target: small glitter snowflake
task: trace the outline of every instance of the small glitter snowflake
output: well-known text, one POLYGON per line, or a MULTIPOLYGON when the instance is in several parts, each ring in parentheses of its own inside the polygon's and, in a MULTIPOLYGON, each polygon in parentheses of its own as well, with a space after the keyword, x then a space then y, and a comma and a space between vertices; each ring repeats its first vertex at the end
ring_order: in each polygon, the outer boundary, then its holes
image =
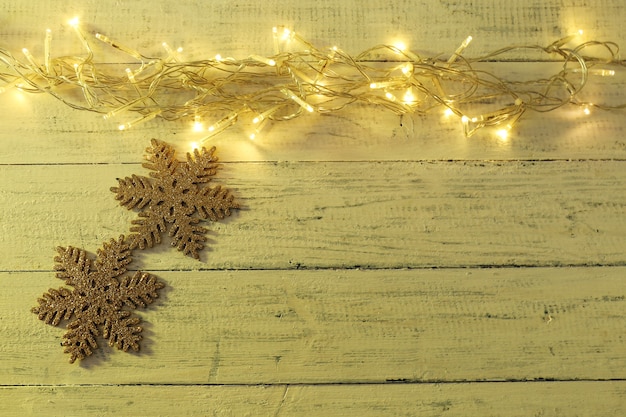
POLYGON ((219 186, 211 187, 205 185, 217 171, 217 158, 213 154, 216 148, 195 150, 193 155, 188 153, 186 162, 181 162, 176 159, 174 149, 166 143, 153 139, 151 147, 147 149, 145 168, 152 170, 150 174, 151 178, 135 175, 118 180, 119 186, 111 188, 120 204, 128 209, 139 209, 139 219, 134 220, 129 239, 131 249, 150 247, 161 242, 161 234, 167 230, 172 239, 172 244, 185 254, 199 259, 198 251, 204 248, 206 228, 197 224, 203 219, 218 220, 230 215, 232 209, 240 207, 229 191, 219 186))
POLYGON ((39 305, 31 310, 45 323, 56 326, 63 320, 70 320, 62 342, 65 352, 70 354, 70 364, 91 355, 94 349, 98 348, 97 339, 100 335, 109 341, 109 345, 125 351, 131 348, 138 352, 140 345, 142 327, 138 326, 140 319, 132 314, 130 310, 146 306, 154 301, 164 284, 148 273, 138 271, 131 275, 124 275, 127 271, 126 266, 132 261, 130 247, 123 235, 117 240, 113 239, 97 251, 97 259, 93 262, 84 250, 71 247, 57 247, 58 255, 55 259, 56 276, 75 289, 71 290, 66 287, 51 289, 38 299, 39 305))

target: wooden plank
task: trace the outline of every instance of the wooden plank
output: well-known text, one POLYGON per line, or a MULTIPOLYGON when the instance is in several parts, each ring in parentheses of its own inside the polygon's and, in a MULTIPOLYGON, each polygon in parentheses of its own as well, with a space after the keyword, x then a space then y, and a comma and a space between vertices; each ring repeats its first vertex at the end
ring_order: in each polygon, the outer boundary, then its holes
POLYGON ((320 0, 314 4, 291 0, 269 0, 262 3, 251 0, 238 1, 235 8, 229 0, 216 0, 208 4, 199 4, 192 0, 182 0, 173 4, 165 0, 156 0, 149 3, 134 2, 113 8, 109 2, 88 1, 84 2, 70 1, 63 4, 51 4, 44 8, 23 0, 3 0, 3 9, 7 12, 2 19, 2 40, 18 52, 25 46, 39 45, 39 50, 43 50, 43 34, 47 27, 55 32, 53 48, 73 47, 72 52, 62 49, 63 55, 81 52, 80 43, 66 23, 73 16, 80 16, 86 32, 102 32, 126 45, 136 46, 149 56, 162 51, 161 44, 164 40, 176 46, 182 45, 186 54, 192 58, 205 57, 207 53, 224 53, 224 47, 235 57, 245 57, 252 53, 273 53, 271 30, 275 25, 287 25, 310 40, 328 47, 338 45, 353 54, 378 44, 402 40, 416 49, 434 54, 452 53, 470 33, 475 39, 471 46, 471 53, 481 54, 507 45, 524 44, 547 44, 582 29, 587 31, 586 37, 620 40, 626 39, 626 30, 622 24, 625 12, 620 2, 610 1, 587 3, 574 0, 531 2, 524 0, 511 0, 504 6, 491 0, 456 1, 408 3, 401 0, 392 0, 382 3, 365 3, 355 0, 340 1, 320 0))
MULTIPOLYGON (((626 245, 626 161, 555 161, 542 163, 530 162, 384 162, 254 163, 224 164, 216 182, 233 189, 245 208, 226 221, 210 225, 210 250, 203 254, 201 263, 170 249, 167 244, 141 255, 142 263, 151 269, 278 268, 383 268, 499 265, 623 265, 626 261, 623 249, 626 245)), ((0 191, 5 211, 0 223, 2 271, 51 270, 55 246, 73 245, 94 251, 105 241, 127 231, 135 214, 118 206, 109 188, 116 184, 115 178, 147 172, 138 165, 2 166, 0 191)))
POLYGON ((352 385, 308 386, 78 386, 0 387, 0 411, 4 417, 53 416, 79 415, 84 416, 154 415, 199 416, 217 415, 224 416, 343 416, 347 415, 372 416, 460 416, 493 417, 509 416, 576 417, 602 417, 623 415, 626 411, 626 382, 584 382, 575 382, 448 384, 352 385))
POLYGON ((145 321, 146 336, 139 354, 123 353, 105 346, 80 364, 69 365, 59 343, 65 329, 44 325, 29 309, 44 290, 62 284, 50 272, 2 273, 3 302, 0 306, 1 349, 6 360, 0 361, 0 385, 77 384, 208 384, 328 383, 404 381, 498 381, 552 379, 561 380, 626 379, 626 288, 624 284, 625 267, 567 268, 389 270, 242 271, 156 272, 170 287, 149 312, 140 312, 145 321))

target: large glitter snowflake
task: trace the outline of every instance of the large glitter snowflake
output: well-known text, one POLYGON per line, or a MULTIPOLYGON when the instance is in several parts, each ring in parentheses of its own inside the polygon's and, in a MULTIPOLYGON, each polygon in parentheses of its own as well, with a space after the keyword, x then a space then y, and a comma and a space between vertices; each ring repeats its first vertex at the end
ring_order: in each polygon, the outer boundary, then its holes
POLYGON ((198 251, 204 247, 206 228, 198 225, 201 219, 216 221, 230 215, 231 209, 239 207, 230 191, 219 186, 211 187, 206 185, 216 173, 217 165, 217 158, 214 154, 215 148, 195 150, 193 155, 188 153, 186 162, 181 162, 176 159, 174 149, 166 143, 153 139, 152 146, 147 149, 146 163, 142 166, 151 170, 151 178, 135 175, 118 180, 120 185, 111 188, 120 204, 128 209, 139 209, 139 219, 134 220, 129 238, 131 249, 150 247, 161 242, 161 234, 167 230, 172 239, 172 244, 185 254, 199 259, 198 251))

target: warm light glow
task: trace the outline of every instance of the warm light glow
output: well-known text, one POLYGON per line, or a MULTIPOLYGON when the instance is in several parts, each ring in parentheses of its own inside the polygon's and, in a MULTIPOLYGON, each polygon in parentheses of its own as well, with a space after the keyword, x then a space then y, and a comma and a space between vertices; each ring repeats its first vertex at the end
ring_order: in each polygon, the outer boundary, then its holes
POLYGON ((203 123, 199 121, 195 121, 193 125, 193 131, 196 132, 200 132, 204 131, 204 127, 203 123))
POLYGON ((400 51, 405 51, 407 48, 407 46, 405 42, 401 41, 395 41, 392 45, 400 51))
POLYGON ((450 65, 456 61, 458 57, 462 54, 469 44, 473 39, 473 37, 472 36, 468 36, 455 51, 450 57, 447 62, 448 65, 450 65))
POLYGON ((275 66, 276 64, 276 62, 272 59, 267 58, 259 55, 251 55, 250 58, 254 60, 265 64, 271 66, 275 66))
POLYGON ((50 50, 52 37, 52 33, 50 29, 47 29, 46 32, 44 43, 44 65, 46 69, 46 74, 50 74, 50 50))
POLYGON ((414 104, 417 100, 417 98, 413 93, 412 89, 408 88, 403 97, 403 102, 407 104, 414 104))
POLYGON ((119 130, 126 130, 131 128, 132 127, 137 125, 148 121, 153 119, 161 113, 161 112, 162 111, 159 110, 152 112, 134 120, 123 124, 120 124, 118 127, 119 130))
POLYGON ((590 74, 604 77, 609 76, 613 76, 615 75, 615 71, 614 70, 598 69, 593 69, 589 71, 590 74))
POLYGON ((284 29, 283 27, 282 40, 285 41, 291 39, 293 36, 293 34, 291 30, 285 27, 284 29))
POLYGON ((370 88, 373 89, 379 89, 383 88, 392 87, 398 85, 398 82, 392 81, 388 81, 386 82, 376 82, 370 83, 370 88))
MULTIPOLYGON (((558 40, 546 46, 522 45, 501 48, 477 57, 461 57, 473 38, 469 35, 450 56, 422 57, 410 51, 402 40, 372 47, 353 57, 337 48, 319 49, 288 28, 277 26, 272 29, 276 55, 270 56, 252 54, 241 60, 217 54, 214 59, 186 62, 179 58, 182 47, 174 49, 163 41, 164 56, 148 58, 134 50, 119 44, 101 33, 85 34, 80 27, 77 16, 68 22, 84 46, 85 54, 63 55, 51 60, 51 31, 46 29, 43 59, 23 48, 21 60, 0 48, 4 64, 15 71, 0 76, 0 93, 22 82, 24 92, 47 92, 74 108, 98 112, 108 119, 123 112, 138 112, 142 117, 119 125, 121 131, 158 116, 166 120, 189 119, 196 115, 229 114, 206 129, 204 121, 193 119, 192 131, 217 134, 235 123, 240 115, 250 113, 250 117, 241 117, 252 125, 256 139, 263 125, 270 120, 290 120, 306 112, 332 113, 356 102, 399 114, 428 112, 443 107, 445 117, 460 116, 465 134, 469 136, 483 127, 498 129, 504 123, 512 125, 528 110, 547 112, 568 104, 578 106, 584 114, 590 114, 593 107, 601 109, 623 109, 624 105, 582 102, 578 99, 587 79, 593 75, 605 77, 613 76, 620 61, 617 44, 610 42, 589 41, 573 45, 582 31, 558 40), (556 62, 566 60, 566 64, 560 72, 521 82, 476 69, 476 64, 497 59, 502 53, 533 50, 556 62), (135 58, 120 78, 119 69, 104 65, 91 48, 92 37, 135 58), (477 114, 476 103, 491 108, 489 113, 470 118, 462 113, 477 114), (463 94, 450 86, 461 85, 467 87, 463 94), (594 56, 597 49, 603 49, 602 57, 594 56), (288 48, 283 48, 288 40, 296 41, 288 48), (568 78, 574 72, 580 76, 568 78)), ((495 132, 499 136, 510 131, 508 127, 495 132)))
POLYGON ((22 51, 22 52, 32 66, 36 68, 39 68, 39 66, 35 61, 34 57, 33 56, 27 48, 23 48, 22 51))
POLYGON ((130 68, 126 68, 125 71, 128 78, 131 83, 135 83, 136 82, 134 74, 130 68))
POLYGON ((496 135, 501 139, 499 140, 507 140, 509 136, 509 130, 507 129, 500 129, 496 131, 496 135))
POLYGON ((308 103, 303 100, 288 89, 281 89, 281 92, 298 104, 304 109, 309 112, 314 112, 314 108, 308 103))

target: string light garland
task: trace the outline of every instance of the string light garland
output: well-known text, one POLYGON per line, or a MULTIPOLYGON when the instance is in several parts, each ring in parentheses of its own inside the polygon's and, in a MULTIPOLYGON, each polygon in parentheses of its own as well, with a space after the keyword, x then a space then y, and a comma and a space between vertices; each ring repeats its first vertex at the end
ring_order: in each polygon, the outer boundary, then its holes
POLYGON ((32 93, 49 93, 72 108, 101 113, 105 119, 128 116, 129 111, 137 113, 136 118, 118 123, 121 131, 158 117, 168 120, 187 119, 192 122, 194 131, 206 133, 203 141, 222 132, 241 119, 247 119, 250 129, 250 136, 253 140, 270 121, 286 121, 310 112, 329 113, 338 111, 355 102, 384 108, 400 115, 412 113, 422 114, 441 107, 447 116, 458 116, 467 137, 485 127, 493 127, 498 137, 505 138, 514 125, 527 110, 547 112, 568 104, 580 106, 587 115, 591 108, 624 109, 626 105, 603 105, 578 99, 590 76, 614 76, 616 67, 625 66, 619 58, 619 46, 613 42, 588 41, 572 46, 578 34, 559 39, 547 46, 527 45, 509 46, 475 58, 463 55, 473 38, 469 35, 448 58, 421 56, 402 45, 377 45, 353 57, 336 47, 325 50, 318 49, 290 29, 278 26, 273 29, 274 56, 268 57, 255 54, 240 60, 219 55, 207 60, 182 61, 182 48, 174 49, 163 42, 164 57, 151 58, 100 33, 88 38, 81 29, 78 18, 69 22, 85 51, 85 55, 51 58, 52 33, 48 29, 45 34, 43 62, 39 62, 25 47, 22 51, 26 60, 20 60, 0 47, 0 59, 11 72, 0 72, 0 92, 13 88, 32 93), (513 52, 540 53, 552 62, 560 62, 560 70, 549 76, 525 81, 508 80, 479 68, 481 63, 489 62, 513 52), (94 39, 133 58, 135 65, 122 69, 96 62, 92 45, 94 39), (589 54, 590 50, 601 53, 589 54))

